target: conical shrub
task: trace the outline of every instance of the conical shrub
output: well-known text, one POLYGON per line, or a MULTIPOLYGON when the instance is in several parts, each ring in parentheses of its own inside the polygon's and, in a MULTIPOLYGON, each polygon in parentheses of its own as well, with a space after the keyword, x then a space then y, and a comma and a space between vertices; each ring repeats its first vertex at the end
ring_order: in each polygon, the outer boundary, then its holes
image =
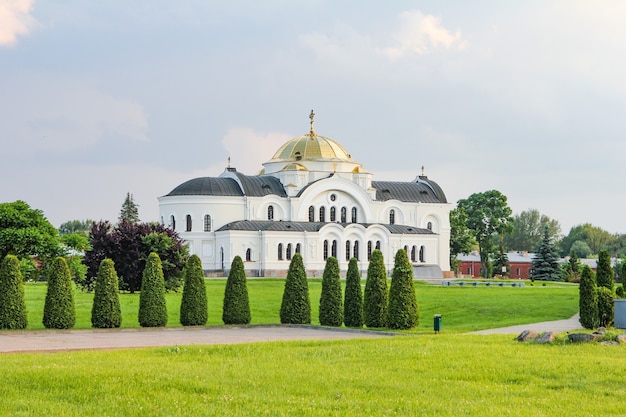
POLYGON ((190 256, 186 264, 184 271, 184 284, 180 310, 180 321, 183 326, 198 326, 205 325, 208 319, 208 304, 205 284, 204 281, 204 274, 200 258, 195 254, 190 256))
POLYGON ((344 324, 348 327, 352 327, 361 328, 363 325, 363 298, 361 286, 361 279, 358 268, 358 262, 356 258, 351 258, 349 262, 346 278, 346 282, 344 308, 344 324))
POLYGON ((373 251, 368 268, 364 296, 364 322, 367 327, 376 328, 385 327, 387 315, 388 297, 387 279, 383 256, 381 251, 377 249, 373 251))
POLYGON ((20 264, 18 258, 13 255, 6 255, 0 264, 0 329, 25 329, 28 323, 26 305, 25 306, 23 277, 20 271, 20 264))
POLYGON ((407 253, 404 249, 400 249, 396 253, 389 294, 389 304, 387 312, 387 326, 393 329, 409 329, 417 326, 419 317, 415 291, 413 280, 413 269, 408 259, 407 253))
POLYGON ((45 301, 43 317, 43 324, 46 328, 63 329, 69 329, 74 327, 76 319, 73 284, 72 285, 71 275, 66 260, 62 257, 58 257, 53 260, 50 270, 45 301))
POLYGON ((598 298, 594 273, 588 265, 583 265, 579 287, 579 312, 580 316, 579 321, 584 328, 591 329, 598 327, 599 322, 598 303, 598 298))
POLYGON ((91 323, 94 328, 120 328, 122 319, 119 297, 119 282, 118 277, 113 260, 107 258, 101 261, 97 274, 94 290, 94 298, 91 315, 91 323))
POLYGON ((243 262, 241 256, 235 256, 232 262, 225 290, 223 305, 223 312, 222 319, 224 323, 228 325, 239 324, 244 325, 250 323, 251 318, 247 285, 247 281, 243 262))
POLYGON ((280 319, 283 324, 311 324, 311 311, 308 284, 301 254, 295 253, 291 261, 285 283, 285 287, 282 299, 280 311, 280 319))
POLYGON ((162 327, 166 325, 168 320, 167 309, 165 298, 165 289, 164 278, 161 261, 157 253, 151 252, 148 258, 143 272, 140 299, 140 303, 138 317, 139 324, 143 327, 162 327))
POLYGON ((343 314, 342 295, 338 262, 334 256, 327 259, 323 275, 319 311, 319 321, 322 326, 328 326, 341 327, 343 320, 343 314))

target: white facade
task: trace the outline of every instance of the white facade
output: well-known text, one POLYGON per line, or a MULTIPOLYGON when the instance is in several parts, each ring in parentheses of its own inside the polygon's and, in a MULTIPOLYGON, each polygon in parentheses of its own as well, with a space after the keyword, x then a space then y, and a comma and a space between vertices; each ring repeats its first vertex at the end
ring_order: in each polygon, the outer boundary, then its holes
POLYGON ((445 273, 449 270, 450 205, 440 187, 423 175, 410 182, 373 181, 372 174, 364 170, 341 145, 331 139, 316 134, 311 123, 311 133, 291 140, 281 147, 270 161, 264 163, 264 171, 260 175, 246 176, 229 167, 218 177, 195 178, 182 184, 158 199, 162 223, 175 229, 189 245, 190 252, 198 255, 207 274, 217 276, 227 275, 232 259, 238 255, 243 259, 248 276, 285 276, 288 269, 291 257, 296 252, 300 252, 309 276, 322 276, 327 256, 336 256, 342 271, 346 272, 349 259, 355 256, 359 261, 359 269, 365 272, 372 251, 378 247, 383 253, 388 270, 392 269, 396 251, 404 247, 414 266, 433 266, 445 273))

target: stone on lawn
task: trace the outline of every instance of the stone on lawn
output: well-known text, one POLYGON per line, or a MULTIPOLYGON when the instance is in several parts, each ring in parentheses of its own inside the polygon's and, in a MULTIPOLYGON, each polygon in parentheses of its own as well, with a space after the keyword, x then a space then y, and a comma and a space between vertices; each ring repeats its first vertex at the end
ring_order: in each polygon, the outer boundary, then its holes
POLYGON ((595 335, 586 333, 572 333, 567 335, 570 342, 575 343, 581 343, 590 342, 594 340, 595 339, 595 335))
POLYGON ((517 336, 515 340, 521 342, 523 342, 533 340, 538 336, 537 332, 533 330, 524 330, 517 336))
POLYGON ((534 341, 537 343, 541 344, 552 343, 554 340, 554 333, 549 331, 550 332, 544 332, 534 341))

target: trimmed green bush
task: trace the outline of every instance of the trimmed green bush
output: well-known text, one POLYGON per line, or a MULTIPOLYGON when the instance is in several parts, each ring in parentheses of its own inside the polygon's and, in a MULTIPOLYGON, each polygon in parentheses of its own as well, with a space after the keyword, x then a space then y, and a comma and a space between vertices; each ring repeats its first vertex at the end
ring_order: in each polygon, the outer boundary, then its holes
POLYGON ((599 326, 606 327, 612 327, 614 320, 614 299, 612 291, 602 285, 596 288, 597 294, 598 316, 598 322, 599 326))
POLYGON ((151 252, 148 258, 143 272, 138 316, 138 320, 141 327, 162 327, 166 325, 168 319, 166 302, 165 297, 165 288, 164 277, 160 257, 155 252, 151 252))
POLYGON ((622 285, 618 285, 616 289, 616 294, 617 298, 624 298, 625 296, 624 286, 622 285))
POLYGON ((346 282, 344 308, 344 324, 348 327, 352 327, 361 328, 363 325, 363 297, 361 287, 361 279, 358 268, 358 262, 356 258, 351 258, 349 262, 346 278, 346 282))
POLYGON ((340 274, 338 262, 334 256, 327 258, 322 280, 322 287, 320 299, 319 314, 320 325, 325 326, 329 326, 340 327, 343 322, 343 313, 342 294, 340 280, 340 274))
POLYGON ((368 268, 364 296, 364 308, 363 312, 365 326, 373 328, 378 328, 386 326, 388 299, 387 277, 385 268, 383 255, 381 251, 377 249, 373 251, 368 268))
POLYGON ((308 284, 301 254, 295 253, 291 261, 285 283, 285 288, 283 294, 280 311, 280 319, 282 324, 311 324, 311 311, 308 284))
POLYGON ((20 263, 17 257, 12 255, 5 256, 0 265, 0 329, 25 329, 28 323, 26 305, 25 306, 23 277, 20 271, 20 263))
POLYGON ((604 287, 608 289, 612 292, 614 287, 614 272, 611 266, 610 253, 606 250, 602 250, 599 252, 596 273, 596 282, 598 287, 604 287))
POLYGON ((387 326, 393 329, 409 329, 418 325, 419 316, 413 279, 413 268, 404 249, 400 249, 396 253, 392 275, 389 297, 389 304, 387 312, 387 326))
POLYGON ((94 297, 91 314, 91 323, 94 328, 120 328, 122 319, 119 297, 119 282, 113 259, 105 258, 100 264, 98 271, 94 289, 94 297))
POLYGON ((599 320, 598 309, 598 296, 596 289, 595 275, 589 266, 583 265, 579 287, 579 309, 580 317, 579 321, 584 328, 591 329, 598 327, 599 320))
POLYGON ((188 260, 184 269, 184 284, 182 298, 180 308, 180 323, 184 326, 200 326, 205 325, 208 319, 208 304, 205 284, 204 281, 204 274, 200 258, 194 254, 188 260))
POLYGON ((250 323, 251 317, 248 292, 247 287, 247 280, 243 262, 241 256, 235 256, 231 264, 231 267, 226 285, 223 304, 223 310, 222 319, 225 325, 239 324, 244 325, 250 323))
POLYGON ((69 269, 66 260, 62 257, 57 257, 53 261, 50 267, 43 316, 43 324, 46 328, 63 329, 69 329, 75 326, 76 317, 73 286, 69 269))

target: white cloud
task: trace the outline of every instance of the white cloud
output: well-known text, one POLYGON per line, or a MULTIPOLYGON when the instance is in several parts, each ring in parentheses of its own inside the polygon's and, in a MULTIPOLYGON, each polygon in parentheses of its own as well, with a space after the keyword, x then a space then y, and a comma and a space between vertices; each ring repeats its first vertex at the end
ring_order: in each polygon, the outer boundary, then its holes
POLYGON ((33 8, 33 4, 34 0, 0 0, 0 46, 7 46, 15 44, 19 35, 24 35, 28 34, 37 22, 30 14, 33 8))

